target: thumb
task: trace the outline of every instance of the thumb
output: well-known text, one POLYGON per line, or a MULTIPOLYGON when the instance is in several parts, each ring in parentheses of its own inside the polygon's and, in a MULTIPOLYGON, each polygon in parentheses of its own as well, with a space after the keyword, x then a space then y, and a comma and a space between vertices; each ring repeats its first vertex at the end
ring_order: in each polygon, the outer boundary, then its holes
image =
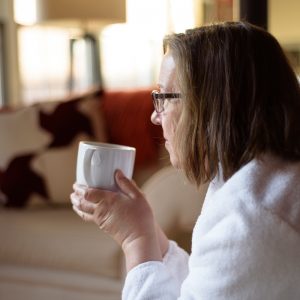
POLYGON ((125 176, 121 170, 117 170, 115 173, 115 179, 118 186, 121 191, 122 192, 131 198, 134 198, 141 195, 141 193, 137 186, 130 180, 126 177, 125 176))

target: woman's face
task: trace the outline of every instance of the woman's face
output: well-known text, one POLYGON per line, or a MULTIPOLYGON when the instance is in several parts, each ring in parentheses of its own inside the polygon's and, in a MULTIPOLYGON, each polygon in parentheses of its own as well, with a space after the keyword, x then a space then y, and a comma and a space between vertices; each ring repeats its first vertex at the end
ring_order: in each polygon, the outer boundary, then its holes
MULTIPOLYGON (((164 139, 165 139, 165 146, 168 152, 169 152, 171 164, 175 167, 179 168, 179 161, 174 145, 174 135, 176 127, 177 121, 178 121, 181 109, 180 104, 180 99, 173 99, 171 100, 165 100, 164 111, 160 113, 153 111, 151 118, 152 123, 162 126, 164 139)), ((164 93, 175 93, 179 92, 176 86, 175 73, 175 63, 172 56, 167 52, 164 56, 161 65, 158 84, 159 92, 164 93)))

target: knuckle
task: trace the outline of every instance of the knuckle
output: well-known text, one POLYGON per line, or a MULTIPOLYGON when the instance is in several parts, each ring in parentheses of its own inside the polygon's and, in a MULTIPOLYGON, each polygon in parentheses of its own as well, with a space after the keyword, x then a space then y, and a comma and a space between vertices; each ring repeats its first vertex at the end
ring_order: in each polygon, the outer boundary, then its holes
POLYGON ((97 189, 91 188, 87 188, 89 189, 86 189, 83 196, 85 200, 92 202, 95 202, 95 199, 99 198, 99 190, 97 189))
POLYGON ((110 214, 109 204, 108 206, 102 199, 102 203, 100 205, 98 204, 96 209, 94 211, 93 218, 97 225, 101 228, 105 222, 108 218, 110 214))
POLYGON ((91 190, 90 189, 86 189, 83 195, 84 199, 89 200, 91 196, 91 190))
POLYGON ((106 228, 106 224, 109 217, 109 214, 107 213, 103 213, 99 215, 99 214, 94 215, 94 221, 98 226, 100 229, 104 230, 106 228))
POLYGON ((102 203, 97 205, 97 207, 94 212, 94 215, 98 218, 100 219, 103 218, 104 215, 107 214, 108 209, 106 204, 103 201, 102 203))

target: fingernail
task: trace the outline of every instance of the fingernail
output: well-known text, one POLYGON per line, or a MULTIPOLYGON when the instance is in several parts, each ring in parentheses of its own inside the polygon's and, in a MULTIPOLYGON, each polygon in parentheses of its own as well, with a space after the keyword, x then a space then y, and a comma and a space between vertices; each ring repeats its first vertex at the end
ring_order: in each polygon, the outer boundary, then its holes
POLYGON ((118 169, 116 171, 116 176, 120 177, 118 178, 121 179, 125 178, 125 177, 122 171, 118 169))

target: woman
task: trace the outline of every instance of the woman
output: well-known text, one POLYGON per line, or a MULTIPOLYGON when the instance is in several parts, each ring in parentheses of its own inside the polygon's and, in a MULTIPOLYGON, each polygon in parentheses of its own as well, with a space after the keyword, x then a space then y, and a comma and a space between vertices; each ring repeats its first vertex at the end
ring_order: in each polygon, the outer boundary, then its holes
POLYGON ((245 22, 227 22, 189 30, 184 34, 173 34, 164 39, 164 54, 158 84, 159 90, 152 93, 155 109, 151 118, 153 123, 162 126, 171 162, 174 167, 183 169, 190 181, 197 185, 211 181, 201 214, 195 226, 192 241, 192 251, 190 257, 173 242, 169 242, 156 223, 146 199, 133 182, 125 178, 121 172, 116 172, 116 180, 121 192, 117 193, 74 185, 74 192, 71 196, 74 209, 83 219, 94 222, 121 245, 125 255, 128 272, 123 291, 123 299, 228 299, 232 300, 259 299, 299 299, 300 295, 300 95, 299 84, 278 43, 270 34, 245 22))

